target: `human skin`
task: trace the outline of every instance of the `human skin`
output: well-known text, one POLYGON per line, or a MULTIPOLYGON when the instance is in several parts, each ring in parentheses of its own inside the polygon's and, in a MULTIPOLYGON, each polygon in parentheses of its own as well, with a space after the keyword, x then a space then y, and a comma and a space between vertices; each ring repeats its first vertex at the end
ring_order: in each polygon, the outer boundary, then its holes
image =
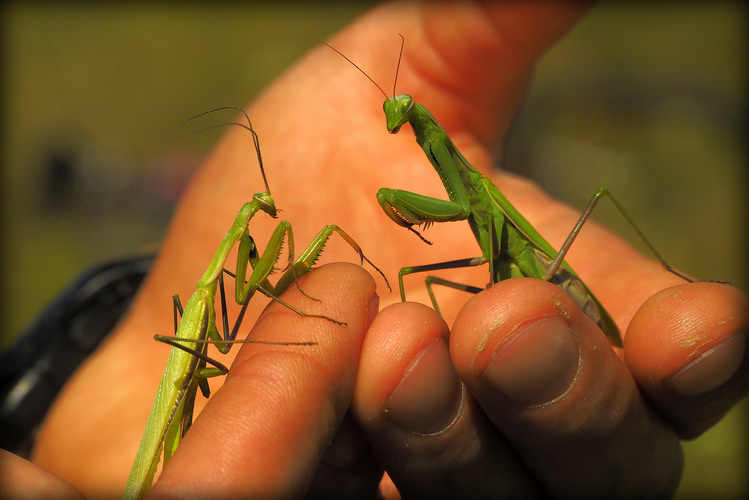
MULTIPOLYGON (((622 328, 625 348, 616 350, 560 289, 536 279, 502 281, 467 301, 465 293, 444 291, 439 302, 451 326, 420 303, 400 303, 396 293, 387 293, 381 278, 351 264, 323 265, 298 281, 311 300, 292 287, 283 298, 306 311, 328 315, 348 325, 301 317, 275 303, 252 301, 245 325, 255 324, 251 336, 267 340, 319 342, 313 347, 245 345, 232 351, 236 358, 223 385, 212 381, 213 395, 152 490, 153 495, 224 497, 328 496, 333 491, 344 497, 374 495, 383 467, 404 496, 483 497, 487 495, 618 496, 666 496, 675 490, 683 464, 679 439, 695 437, 715 423, 747 392, 745 294, 725 284, 683 282, 603 228, 591 225, 580 235, 568 259, 622 328)), ((444 188, 406 127, 397 137, 386 134, 380 93, 342 58, 320 45, 275 82, 247 108, 260 139, 271 190, 284 218, 292 223, 298 250, 325 224, 338 223, 358 241, 369 258, 391 278, 416 255, 427 263, 479 255, 465 223, 448 223, 429 229, 430 247, 383 216, 373 196, 380 187, 397 187, 444 198, 444 188)), ((580 2, 514 3, 379 5, 329 41, 382 83, 392 76, 399 32, 407 38, 397 87, 428 107, 472 164, 490 178, 556 248, 577 221, 578 212, 549 198, 532 182, 491 169, 502 156, 503 140, 523 100, 535 61, 586 13, 580 2)), ((37 465, 69 481, 88 497, 110 496, 123 490, 169 349, 151 340, 153 334, 171 331, 170 295, 189 296, 240 206, 262 185, 247 131, 231 127, 194 178, 183 197, 159 257, 123 323, 65 387, 42 430, 33 459, 37 465)), ((249 225, 261 247, 277 222, 260 214, 249 225)), ((331 242, 322 258, 327 262, 356 260, 345 244, 331 242)), ((469 283, 486 283, 486 268, 459 270, 450 278, 469 283)), ((421 279, 406 282, 408 299, 428 303, 421 279)))

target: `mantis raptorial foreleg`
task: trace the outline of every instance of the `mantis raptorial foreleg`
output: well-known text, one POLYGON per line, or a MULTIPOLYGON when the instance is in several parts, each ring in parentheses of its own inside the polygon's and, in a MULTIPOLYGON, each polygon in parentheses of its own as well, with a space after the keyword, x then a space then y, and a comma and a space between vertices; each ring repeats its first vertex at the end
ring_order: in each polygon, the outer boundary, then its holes
POLYGON ((549 265, 544 277, 547 280, 557 272, 572 244, 585 223, 588 219, 602 197, 605 196, 609 198, 646 246, 652 254, 659 262, 665 270, 689 282, 694 282, 695 280, 679 272, 671 267, 660 254, 638 226, 619 201, 615 198, 611 192, 604 188, 599 188, 594 194, 574 227, 556 255, 549 265))

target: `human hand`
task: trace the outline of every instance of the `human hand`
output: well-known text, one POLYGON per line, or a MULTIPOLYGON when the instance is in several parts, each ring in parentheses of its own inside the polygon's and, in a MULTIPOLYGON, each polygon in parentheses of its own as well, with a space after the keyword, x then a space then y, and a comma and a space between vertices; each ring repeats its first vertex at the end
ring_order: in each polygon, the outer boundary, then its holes
MULTIPOLYGON (((497 395, 480 374, 504 338, 542 317, 559 317, 554 304, 567 298, 543 282, 511 280, 478 295, 462 310, 450 334, 450 363, 438 340, 447 330, 437 317, 417 304, 400 304, 382 311, 364 339, 374 285, 348 265, 333 279, 322 269, 301 281, 305 291, 323 301, 318 305, 300 299, 300 307, 316 308, 350 324, 344 329, 294 316, 275 326, 261 320, 262 335, 283 340, 320 340, 320 346, 305 351, 244 345, 228 379, 233 389, 217 391, 155 488, 201 489, 215 496, 240 489, 245 494, 300 493, 314 480, 313 492, 340 487, 341 475, 332 469, 312 480, 328 439, 345 452, 324 463, 342 465, 365 451, 355 429, 332 437, 350 402, 378 460, 364 459, 359 492, 372 490, 377 461, 384 464, 404 493, 450 495, 449 485, 462 485, 462 494, 480 496, 488 489, 565 494, 577 487, 589 493, 615 487, 629 493, 650 485, 662 492, 674 486, 680 468, 678 438, 703 431, 741 396, 745 373, 727 382, 711 374, 695 377, 701 387, 721 386, 696 400, 664 392, 661 382, 744 325, 745 297, 726 285, 683 284, 603 229, 593 227, 577 240, 571 262, 622 327, 630 323, 622 362, 581 314, 567 303, 565 321, 582 353, 572 387, 554 385, 553 403, 524 408, 497 395), (437 398, 457 416, 449 426, 446 411, 408 414, 410 397, 390 398, 411 364, 435 341, 429 365, 418 364, 434 391, 455 387, 453 370, 463 379, 471 396, 456 401, 454 389, 437 398), (653 293, 676 284, 685 290, 679 297, 698 297, 691 305, 662 296, 633 319, 635 313, 653 293), (382 408, 404 415, 412 432, 427 419, 429 437, 406 432, 383 416, 382 408), (227 428, 216 422, 225 415, 243 415, 228 401, 243 402, 251 414, 227 428), (653 460, 652 448, 665 466, 642 476, 628 472, 653 460), (663 344, 644 358, 642 346, 656 336, 663 344), (218 457, 219 465, 196 474, 196 465, 218 457), (679 345, 698 335, 703 341, 685 352, 679 345), (663 325, 685 316, 693 321, 667 328, 663 325), (319 277, 339 284, 328 288, 312 280, 319 277), (635 380, 647 391, 650 402, 636 390, 635 380), (593 465, 607 469, 591 479, 593 465), (253 367, 263 357, 275 360, 270 364, 253 367), (699 307, 708 302, 731 310, 699 307), (718 325, 689 331, 688 325, 718 325), (278 381, 297 382, 289 391, 278 381), (436 481, 437 476, 450 479, 447 486, 436 481)), ((379 187, 399 187, 442 196, 444 189, 410 134, 386 135, 379 94, 361 75, 325 47, 320 47, 267 90, 248 110, 260 138, 271 190, 285 218, 294 225, 296 241, 306 243, 325 223, 338 223, 360 242, 368 256, 392 278, 405 263, 403 255, 420 255, 427 262, 439 262, 478 253, 466 224, 446 224, 430 229, 432 248, 392 224, 379 210, 373 197, 379 187)), ((122 490, 169 349, 149 340, 152 334, 171 331, 171 316, 164 313, 171 293, 189 294, 242 203, 260 186, 248 135, 240 129, 231 130, 196 177, 183 200, 159 259, 127 320, 65 390, 40 438, 36 461, 71 481, 90 496, 122 490)), ((469 5, 390 4, 379 8, 330 41, 386 87, 394 66, 398 31, 407 37, 398 86, 428 106, 473 165, 488 175, 524 93, 535 59, 581 15, 579 3, 546 5, 488 4, 485 11, 469 5)), ((560 242, 575 222, 578 213, 552 201, 530 182, 496 173, 491 178, 552 244, 560 242)), ((564 343, 556 330, 541 337, 561 347, 547 355, 546 341, 521 353, 563 378, 564 343)), ((455 318, 467 298, 457 292, 440 299, 446 318, 455 318)), ((250 227, 259 244, 277 221, 255 218, 250 227)), ((487 281, 484 269, 458 271, 456 280, 475 284, 487 281)), ((332 244, 323 255, 326 260, 352 260, 349 248, 332 244)), ((411 280, 407 297, 427 303, 421 280, 411 280)), ((542 377, 512 396, 547 387, 542 377)), ((259 315, 260 302, 252 302, 247 324, 259 315)), ((736 343, 724 352, 746 356, 736 343)), ((383 296, 383 303, 398 302, 396 294, 383 296)), ((426 409, 429 401, 415 400, 426 409)))

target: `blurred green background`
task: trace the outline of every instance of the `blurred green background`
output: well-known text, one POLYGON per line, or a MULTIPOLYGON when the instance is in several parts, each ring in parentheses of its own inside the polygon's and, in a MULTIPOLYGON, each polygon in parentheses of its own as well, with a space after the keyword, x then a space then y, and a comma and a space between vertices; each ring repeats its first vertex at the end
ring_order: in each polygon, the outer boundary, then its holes
MULTIPOLYGON (((315 43, 308 36, 324 38, 364 11, 372 2, 166 4, 14 3, 3 4, 2 282, 0 350, 5 348, 64 286, 86 267, 107 260, 131 256, 161 240, 180 190, 216 136, 211 134, 174 144, 173 130, 184 118, 219 105, 243 105, 315 43)), ((746 120, 746 11, 741 2, 645 3, 604 2, 542 60, 527 104, 510 138, 506 168, 534 178, 556 196, 581 208, 599 185, 612 189, 671 264, 701 278, 728 280, 746 291, 746 179, 744 139, 746 120)), ((749 494, 746 401, 718 426, 694 442, 686 443, 687 463, 678 498, 740 498, 749 494)), ((600 208, 594 216, 637 244, 635 236, 614 209, 600 208)))

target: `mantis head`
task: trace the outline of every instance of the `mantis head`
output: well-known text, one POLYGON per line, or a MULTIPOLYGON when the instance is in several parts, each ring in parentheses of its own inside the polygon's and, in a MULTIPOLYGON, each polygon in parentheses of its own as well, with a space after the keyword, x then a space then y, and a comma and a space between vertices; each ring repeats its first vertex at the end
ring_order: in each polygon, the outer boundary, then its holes
POLYGON ((383 102, 383 107, 386 117, 388 131, 392 134, 398 133, 401 126, 410 120, 414 106, 414 100, 409 94, 403 94, 394 97, 388 98, 383 102))
POLYGON ((270 215, 271 217, 276 218, 278 210, 275 205, 275 202, 271 195, 269 191, 254 193, 253 197, 253 201, 258 202, 259 209, 270 215))

